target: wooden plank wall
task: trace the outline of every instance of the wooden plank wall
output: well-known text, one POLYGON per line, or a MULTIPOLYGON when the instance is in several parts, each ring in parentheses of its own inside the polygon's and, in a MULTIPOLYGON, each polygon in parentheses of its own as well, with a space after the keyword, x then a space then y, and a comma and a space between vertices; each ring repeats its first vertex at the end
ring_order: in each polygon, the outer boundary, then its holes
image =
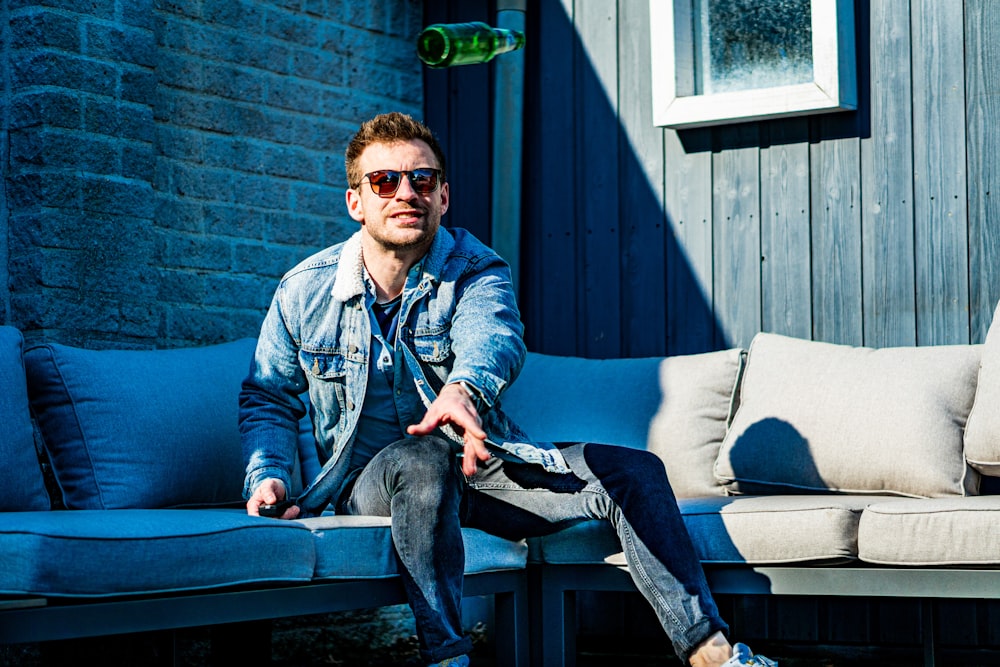
MULTIPOLYGON (((838 343, 875 346, 975 343, 983 341, 1000 295, 1000 2, 993 0, 855 0, 859 111, 675 132, 652 126, 648 0, 528 0, 523 172, 520 300, 531 350, 599 358, 691 353, 747 344, 761 330, 838 343)), ((744 638, 762 637, 794 644, 919 648, 920 607, 907 601, 763 600, 745 598, 720 601, 744 638)), ((492 66, 473 66, 425 73, 427 119, 440 134, 451 159, 452 207, 445 224, 466 227, 488 242, 490 193, 490 129, 492 122, 492 66)), ((581 594, 580 617, 583 636, 606 634, 663 641, 643 602, 634 596, 581 594)), ((945 649, 1000 645, 996 603, 941 602, 937 611, 949 618, 938 639, 945 649)), ((426 21, 493 20, 495 3, 490 0, 437 0, 425 2, 426 21)))
MULTIPOLYGON (((1000 296, 1000 157, 1000 4, 987 0, 856 0, 859 111, 677 132, 654 127, 651 122, 648 0, 530 0, 528 9, 521 300, 530 348, 543 352, 598 357, 675 354, 746 345, 761 330, 832 342, 876 346, 982 342, 1000 296)), ((448 224, 467 226, 488 240, 490 72, 488 65, 427 74, 428 121, 446 130, 452 161, 454 207, 448 224), (483 184, 466 183, 483 174, 483 184)), ((492 3, 427 2, 427 16, 436 20, 491 20, 492 3)))

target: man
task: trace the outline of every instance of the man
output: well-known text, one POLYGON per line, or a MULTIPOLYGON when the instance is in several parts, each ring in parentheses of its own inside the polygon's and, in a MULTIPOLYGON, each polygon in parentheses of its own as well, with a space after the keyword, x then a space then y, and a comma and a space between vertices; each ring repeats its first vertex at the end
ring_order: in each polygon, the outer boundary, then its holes
POLYGON ((444 156, 430 129, 406 115, 390 112, 363 123, 346 150, 347 210, 361 228, 353 237, 306 260, 283 277, 262 327, 253 365, 241 395, 241 433, 247 468, 245 491, 249 514, 287 499, 296 447, 297 421, 306 413, 299 395, 308 390, 313 424, 323 469, 281 517, 291 519, 332 507, 337 513, 391 516, 393 541, 418 632, 422 657, 432 664, 467 665, 472 642, 462 633, 460 612, 464 559, 461 525, 472 526, 515 539, 554 531, 585 518, 606 518, 616 525, 638 587, 651 602, 679 655, 695 666, 772 664, 740 645, 734 656, 658 458, 648 452, 596 444, 534 444, 503 414, 497 399, 518 374, 526 353, 508 266, 491 250, 463 231, 441 229, 440 222, 450 203, 444 156))

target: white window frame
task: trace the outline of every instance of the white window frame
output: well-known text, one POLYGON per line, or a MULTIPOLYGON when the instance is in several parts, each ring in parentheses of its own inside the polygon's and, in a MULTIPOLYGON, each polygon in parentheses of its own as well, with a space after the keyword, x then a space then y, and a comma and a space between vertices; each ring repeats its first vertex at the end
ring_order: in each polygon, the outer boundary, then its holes
POLYGON ((799 84, 706 94, 694 94, 694 37, 692 33, 692 0, 650 0, 653 120, 655 125, 673 128, 686 128, 817 113, 857 109, 853 0, 811 0, 813 81, 799 84))

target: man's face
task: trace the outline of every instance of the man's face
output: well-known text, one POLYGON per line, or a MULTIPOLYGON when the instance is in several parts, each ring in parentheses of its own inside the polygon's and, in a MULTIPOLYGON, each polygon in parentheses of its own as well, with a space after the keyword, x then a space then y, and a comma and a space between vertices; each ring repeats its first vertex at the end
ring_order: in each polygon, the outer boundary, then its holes
MULTIPOLYGON (((448 208, 449 195, 447 183, 440 183, 434 191, 423 195, 415 191, 409 177, 401 177, 398 188, 392 196, 381 197, 373 192, 369 181, 366 177, 357 189, 349 189, 346 194, 347 205, 351 217, 362 223, 362 232, 384 249, 394 251, 419 251, 421 255, 430 245, 440 225, 441 218, 448 208)), ((430 147, 420 139, 402 142, 370 144, 359 156, 358 163, 363 174, 379 170, 411 171, 415 169, 440 167, 430 147)))

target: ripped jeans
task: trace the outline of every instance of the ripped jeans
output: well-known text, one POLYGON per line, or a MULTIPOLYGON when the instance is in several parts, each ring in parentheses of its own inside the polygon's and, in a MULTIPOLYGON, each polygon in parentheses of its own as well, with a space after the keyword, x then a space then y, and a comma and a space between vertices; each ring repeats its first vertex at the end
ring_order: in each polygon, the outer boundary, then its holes
POLYGON ((471 651, 471 641, 460 628, 464 553, 461 526, 469 526, 512 540, 548 534, 588 519, 607 519, 618 533, 632 579, 653 608, 679 657, 686 661, 697 645, 717 631, 728 630, 718 613, 659 458, 643 450, 589 443, 567 443, 559 446, 573 474, 548 473, 538 466, 505 462, 495 458, 478 464, 478 472, 470 478, 464 477, 453 443, 431 436, 401 440, 378 452, 343 495, 336 509, 340 513, 391 516, 393 541, 416 624, 423 659, 433 663, 471 651))

